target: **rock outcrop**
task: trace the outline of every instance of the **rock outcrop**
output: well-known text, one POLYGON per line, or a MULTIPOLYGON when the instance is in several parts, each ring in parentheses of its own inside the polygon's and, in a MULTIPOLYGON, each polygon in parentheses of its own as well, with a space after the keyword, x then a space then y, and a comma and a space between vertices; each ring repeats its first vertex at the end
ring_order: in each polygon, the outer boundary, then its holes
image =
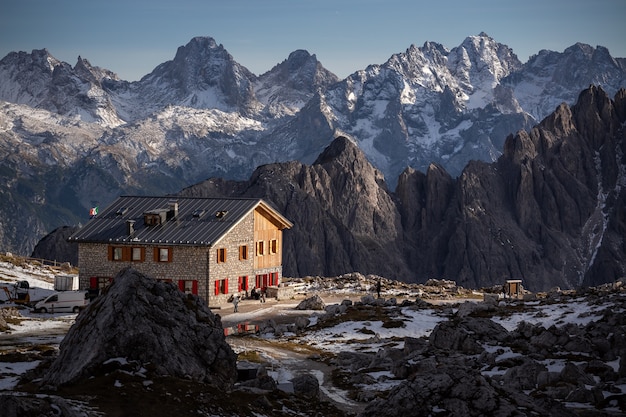
POLYGON ((78 244, 71 242, 67 242, 68 238, 80 228, 77 227, 63 226, 54 230, 39 241, 33 250, 31 257, 40 259, 53 260, 61 262, 69 262, 71 265, 78 266, 78 244))
POLYGON ((326 305, 320 296, 316 294, 316 295, 305 299, 300 302, 296 307, 297 310, 325 310, 326 305))
MULTIPOLYGON (((511 300, 484 308, 456 310, 429 305, 448 317, 438 323, 428 337, 417 338, 405 337, 403 343, 398 344, 394 336, 374 339, 381 348, 371 349, 342 350, 328 362, 333 366, 333 380, 342 381, 343 387, 354 387, 350 393, 357 402, 365 405, 360 417, 374 416, 441 415, 451 416, 522 415, 578 416, 581 409, 593 415, 623 415, 626 405, 623 387, 626 373, 626 366, 622 366, 626 355, 626 320, 623 314, 625 303, 623 281, 614 284, 591 288, 584 291, 557 292, 529 303, 511 300), (546 317, 558 305, 571 305, 571 317, 547 318, 552 324, 543 325, 539 317, 546 317), (533 324, 523 320, 512 330, 507 322, 515 314, 524 314, 533 324), (391 374, 393 383, 380 390, 389 380, 391 374)), ((319 316, 317 328, 327 322, 333 326, 339 321, 384 312, 377 320, 397 320, 410 316, 410 311, 422 308, 416 303, 382 309, 374 305, 355 303, 333 317, 319 316)), ((470 301, 464 304, 487 304, 470 301)))
POLYGON ((193 380, 213 385, 222 390, 229 390, 237 378, 236 355, 225 341, 221 322, 198 297, 180 292, 175 286, 149 278, 131 269, 125 269, 118 274, 106 292, 97 298, 79 315, 60 345, 60 353, 42 379, 42 385, 56 387, 68 384, 76 384, 85 379, 123 367, 130 363, 153 372, 154 376, 168 376, 193 380))

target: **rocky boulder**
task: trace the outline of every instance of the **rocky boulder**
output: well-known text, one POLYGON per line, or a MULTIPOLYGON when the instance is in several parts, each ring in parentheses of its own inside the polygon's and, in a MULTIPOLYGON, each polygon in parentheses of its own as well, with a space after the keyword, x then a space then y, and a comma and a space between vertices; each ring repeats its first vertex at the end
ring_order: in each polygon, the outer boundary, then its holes
POLYGON ((85 417, 85 412, 77 409, 75 405, 68 401, 60 397, 54 396, 46 396, 46 398, 34 398, 29 396, 17 395, 10 393, 0 395, 0 407, 3 417, 42 417, 53 416, 76 417, 85 417))
POLYGON ((319 381, 316 377, 310 374, 302 374, 293 378, 291 381, 293 385, 294 393, 301 395, 307 398, 314 399, 318 399, 320 395, 319 381))
POLYGON ((180 292, 174 285, 157 281, 127 267, 118 274, 108 289, 80 313, 60 345, 60 353, 42 379, 42 386, 58 386, 77 383, 92 376, 109 371, 118 364, 135 363, 159 376, 172 376, 211 384, 222 390, 228 390, 237 379, 236 355, 226 342, 221 322, 200 298, 180 292))
POLYGON ((0 309, 0 332, 4 332, 9 330, 10 328, 6 320, 15 317, 19 317, 20 315, 19 311, 14 307, 4 307, 0 309))
POLYGON ((299 303, 296 307, 297 310, 324 310, 326 306, 324 302, 320 296, 316 294, 317 295, 307 298, 299 303))
POLYGON ((576 416, 555 402, 545 400, 543 404, 537 403, 521 392, 509 391, 492 383, 474 370, 455 366, 445 365, 439 367, 436 372, 429 372, 417 375, 411 380, 401 384, 390 392, 387 398, 375 400, 368 405, 360 417, 403 416, 413 415, 418 416, 442 415, 453 416, 474 416, 497 415, 505 416, 528 415, 576 416), (519 410, 524 409, 526 414, 519 410))

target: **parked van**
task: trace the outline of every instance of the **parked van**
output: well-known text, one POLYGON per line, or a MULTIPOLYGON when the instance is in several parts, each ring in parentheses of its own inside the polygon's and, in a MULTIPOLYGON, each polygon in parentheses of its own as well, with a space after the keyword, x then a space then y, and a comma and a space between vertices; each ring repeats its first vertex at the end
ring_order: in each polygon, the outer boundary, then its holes
POLYGON ((36 304, 34 308, 35 312, 44 312, 42 313, 51 312, 78 312, 85 307, 86 307, 89 302, 88 291, 63 291, 61 292, 56 292, 36 304))

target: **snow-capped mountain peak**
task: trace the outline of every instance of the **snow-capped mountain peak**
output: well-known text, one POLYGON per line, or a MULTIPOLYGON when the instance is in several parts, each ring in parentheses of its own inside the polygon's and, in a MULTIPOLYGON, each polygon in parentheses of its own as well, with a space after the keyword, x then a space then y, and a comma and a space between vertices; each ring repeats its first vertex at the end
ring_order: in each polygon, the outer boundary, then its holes
POLYGON ((161 64, 137 82, 124 81, 108 70, 93 66, 81 56, 74 67, 56 59, 46 50, 10 53, 0 61, 0 100, 7 102, 0 106, 0 166, 7 175, 8 193, 33 187, 50 191, 36 200, 57 199, 54 203, 64 207, 59 213, 72 213, 108 196, 125 192, 173 192, 212 175, 234 180, 244 178, 257 166, 271 162, 294 160, 312 163, 337 134, 352 137, 393 189, 400 173, 407 167, 425 171, 434 162, 456 177, 470 160, 494 161, 500 154, 507 136, 521 129, 529 129, 563 102, 573 104, 580 92, 591 84, 600 85, 610 96, 626 85, 626 64, 624 58, 612 58, 606 48, 577 44, 562 52, 542 51, 522 65, 511 49, 483 33, 466 38, 462 44, 450 50, 435 42, 425 42, 420 48, 412 44, 405 52, 394 54, 385 63, 373 64, 341 80, 324 68, 313 53, 296 49, 288 58, 260 76, 254 75, 231 56, 223 46, 210 37, 196 37, 176 51, 172 60, 161 64), (50 171, 56 159, 72 171, 50 171), (71 144, 74 130, 81 151, 71 144), (16 187, 27 177, 28 187, 16 187))

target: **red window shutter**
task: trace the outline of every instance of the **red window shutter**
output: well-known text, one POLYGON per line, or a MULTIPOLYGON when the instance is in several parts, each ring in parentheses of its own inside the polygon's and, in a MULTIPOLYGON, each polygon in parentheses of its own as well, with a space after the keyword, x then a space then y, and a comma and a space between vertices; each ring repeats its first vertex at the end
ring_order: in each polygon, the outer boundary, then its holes
POLYGON ((159 260, 159 249, 158 247, 154 247, 153 252, 153 258, 154 262, 158 262, 159 260))
POLYGON ((198 295, 198 282, 197 280, 193 280, 192 283, 192 294, 198 295))
POLYGON ((110 246, 108 248, 108 260, 111 261, 113 260, 113 248, 114 247, 110 246))
POLYGON ((225 278, 224 281, 224 294, 228 294, 229 293, 228 278, 225 278))
POLYGON ((220 291, 220 282, 221 281, 217 280, 215 282, 215 295, 219 295, 220 291))
POLYGON ((183 280, 179 280, 178 283, 179 290, 183 292, 185 291, 185 281, 183 280))
POLYGON ((242 278, 243 277, 239 276, 238 281, 238 292, 241 292, 242 288, 242 278))
POLYGON ((90 288, 94 289, 97 288, 98 288, 98 278, 96 277, 90 277, 90 288))
POLYGON ((173 252, 173 248, 168 248, 168 262, 172 262, 173 252))
POLYGON ((243 279, 243 289, 246 291, 248 291, 249 287, 248 276, 244 276, 243 279))

